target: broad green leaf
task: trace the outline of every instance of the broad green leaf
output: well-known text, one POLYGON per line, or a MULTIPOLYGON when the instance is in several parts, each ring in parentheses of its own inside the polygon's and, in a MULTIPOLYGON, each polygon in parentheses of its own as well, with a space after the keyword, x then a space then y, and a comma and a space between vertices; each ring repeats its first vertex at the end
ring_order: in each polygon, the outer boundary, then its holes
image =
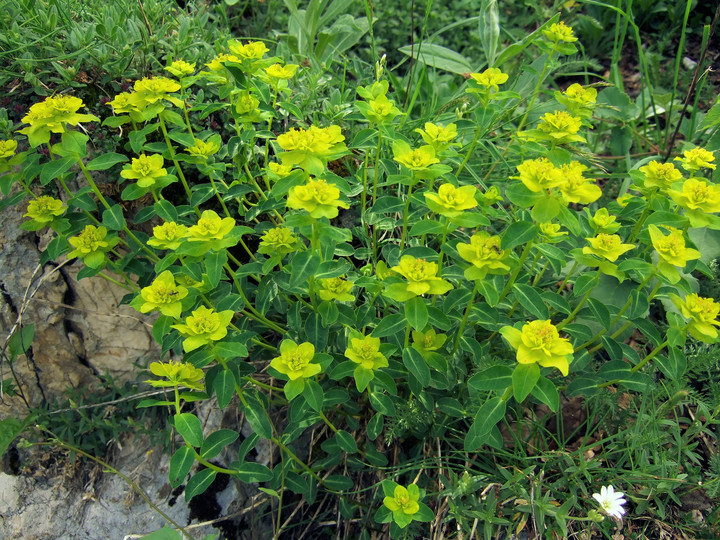
POLYGON ((352 454, 358 451, 356 442, 353 436, 349 433, 343 430, 339 430, 335 435, 335 438, 338 444, 341 449, 348 454, 352 454))
MULTIPOLYGON (((181 533, 171 528, 170 526, 166 525, 161 529, 153 532, 140 538, 142 540, 185 540, 181 533)), ((112 118, 114 117, 109 117, 106 121, 112 118)))
POLYGON ((226 249, 218 252, 213 251, 209 252, 205 255, 205 266, 210 284, 213 288, 217 286, 223 276, 223 266, 227 263, 228 257, 226 249))
POLYGON ((43 186, 47 184, 67 171, 78 161, 73 157, 66 157, 48 162, 41 166, 40 181, 43 186))
POLYGON ((406 329, 407 321, 404 314, 399 314, 399 313, 382 318, 377 326, 372 331, 371 335, 378 338, 387 337, 395 334, 406 329))
POLYGON ((422 297, 417 297, 409 299, 405 304, 405 317, 409 324, 417 331, 422 331, 427 324, 429 315, 427 307, 422 297))
POLYGON ((545 377, 540 377, 531 392, 531 395, 549 407, 551 411, 556 412, 559 410, 559 394, 554 383, 545 377))
POLYGON ((512 377, 513 373, 512 369, 506 366, 494 366, 473 375, 468 381, 468 386, 476 391, 493 391, 504 390, 512 384, 512 377))
POLYGON ((187 443, 196 447, 200 447, 203 442, 203 434, 201 422, 198 417, 191 413, 181 413, 174 416, 174 426, 187 443))
POLYGON ((466 452, 471 452, 475 451, 486 442, 492 428, 505 417, 506 403, 501 397, 496 397, 489 400, 482 405, 478 411, 472 424, 469 429, 465 439, 464 446, 466 452))
POLYGON ((682 350, 673 347, 668 350, 668 356, 660 355, 656 356, 653 361, 667 378, 674 381, 679 381, 685 372, 687 367, 687 361, 686 356, 682 350))
POLYGON ((402 355, 404 365, 412 375, 414 375, 423 387, 427 387, 430 383, 431 377, 429 367, 419 351, 411 347, 403 349, 402 355))
POLYGON ((228 369, 222 369, 215 377, 212 384, 214 390, 217 398, 218 405, 222 410, 229 404, 235 392, 235 386, 236 382, 235 377, 232 371, 228 369))
POLYGON ((106 170, 119 163, 123 163, 128 161, 128 157, 121 154, 110 152, 111 153, 106 153, 90 161, 86 166, 87 169, 92 171, 101 170, 106 170))
POLYGON ((523 221, 518 221, 511 224, 504 232, 502 236, 501 245, 501 249, 511 249, 519 245, 523 245, 532 240, 536 237, 539 231, 539 227, 531 222, 523 221))
POLYGON ((272 479, 272 471, 267 467, 261 464, 253 462, 245 462, 238 466, 232 468, 237 472, 236 477, 243 482, 248 483, 256 483, 268 481, 272 479))
POLYGON ((296 254, 291 263, 290 286, 293 287, 301 286, 305 285, 309 277, 313 275, 320 262, 319 257, 308 250, 296 254))
POLYGON ((211 459, 220 453, 223 448, 234 442, 238 439, 239 435, 236 431, 225 429, 221 429, 212 433, 204 440, 199 453, 205 459, 211 459))
POLYGON ((516 283, 512 286, 515 293, 515 297, 523 308, 524 308, 539 320, 545 320, 549 318, 549 314, 548 309, 540 294, 536 289, 529 285, 516 283))
POLYGON ((272 426, 266 410, 260 400, 250 393, 246 393, 246 400, 247 404, 244 408, 247 420, 254 432, 264 439, 272 439, 272 426))
POLYGON ((195 452, 191 446, 181 446, 173 455, 170 461, 169 468, 169 480, 171 487, 175 488, 182 484, 195 461, 195 452))
POLYGON ((102 223, 109 231, 117 231, 121 230, 127 225, 123 213, 122 207, 116 204, 104 210, 102 214, 102 223))
POLYGON ((518 403, 522 403, 535 386, 540 377, 540 367, 535 363, 531 364, 518 364, 515 368, 512 376, 513 394, 515 399, 518 403))
POLYGON ((428 43, 423 43, 422 47, 414 46, 405 46, 398 49, 401 53, 412 57, 428 66, 458 74, 462 74, 472 72, 473 68, 465 57, 454 51, 445 47, 439 45, 428 43))
POLYGON ((382 431, 384 427, 384 416, 380 413, 376 413, 370 420, 366 426, 366 430, 367 436, 369 440, 373 441, 379 436, 382 431))
POLYGON ((488 66, 493 66, 497 53, 500 32, 499 19, 499 13, 497 0, 482 0, 480 7, 480 17, 479 32, 481 44, 486 57, 488 66))
POLYGON ((217 472, 211 469, 203 469, 192 476, 187 483, 185 490, 185 500, 189 502, 192 498, 205 492, 210 485, 214 480, 217 474, 217 472))
POLYGON ((303 396, 310 407, 316 411, 322 411, 324 399, 324 395, 322 387, 315 381, 310 379, 306 379, 303 391, 303 396))

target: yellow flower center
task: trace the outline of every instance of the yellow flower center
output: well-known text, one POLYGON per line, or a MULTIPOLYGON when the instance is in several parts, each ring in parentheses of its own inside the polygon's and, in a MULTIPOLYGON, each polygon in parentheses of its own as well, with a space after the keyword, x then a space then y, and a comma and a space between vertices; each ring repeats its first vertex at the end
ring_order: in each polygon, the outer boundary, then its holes
POLYGON ((668 236, 661 238, 658 242, 657 250, 661 252, 667 253, 674 257, 684 254, 685 248, 685 243, 683 238, 676 233, 673 233, 668 236))
POLYGON ((405 268, 407 275, 408 280, 413 281, 422 281, 427 279, 429 274, 430 264, 424 259, 417 259, 410 263, 407 268, 405 268))
POLYGON ((194 229, 202 235, 213 235, 217 234, 220 230, 221 226, 221 220, 213 218, 200 218, 196 226, 198 228, 194 229))
POLYGON ((288 358, 286 359, 286 363, 291 370, 296 371, 301 371, 305 366, 308 362, 306 358, 305 358, 299 353, 295 352, 295 353, 290 354, 288 358))

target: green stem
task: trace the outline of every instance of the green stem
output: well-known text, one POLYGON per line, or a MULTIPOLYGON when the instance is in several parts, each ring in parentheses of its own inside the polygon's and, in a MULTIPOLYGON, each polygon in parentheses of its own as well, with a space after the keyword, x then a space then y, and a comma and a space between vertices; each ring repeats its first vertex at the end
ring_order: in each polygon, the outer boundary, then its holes
MULTIPOLYGON (((179 177, 182 183, 188 199, 192 198, 192 193, 182 170, 176 158, 176 155, 170 139, 162 116, 158 115, 159 122, 169 153, 179 177)), ((196 209, 196 211, 200 211, 196 209)))
POLYGON ((459 348, 460 342, 466 325, 468 320, 470 311, 473 305, 474 300, 476 295, 479 288, 480 281, 475 279, 473 291, 470 298, 466 306, 464 313, 463 318, 457 332, 455 343, 452 350, 451 355, 455 353, 459 348))
POLYGON ((412 193, 413 187, 411 184, 408 188, 407 198, 403 214, 403 223, 401 236, 400 243, 400 247, 401 253, 405 248, 405 240, 407 232, 407 227, 409 216, 409 211, 410 201, 412 193))
POLYGON ((644 366, 653 358, 663 349, 668 345, 668 341, 666 340, 659 345, 652 351, 642 360, 635 366, 631 370, 633 373, 638 371, 644 366))
POLYGON ((503 290, 498 300, 498 303, 504 299, 510 291, 514 283, 522 269, 525 262, 528 256, 533 245, 533 241, 529 241, 526 245, 520 257, 518 265, 516 269, 511 276, 509 280, 503 290))

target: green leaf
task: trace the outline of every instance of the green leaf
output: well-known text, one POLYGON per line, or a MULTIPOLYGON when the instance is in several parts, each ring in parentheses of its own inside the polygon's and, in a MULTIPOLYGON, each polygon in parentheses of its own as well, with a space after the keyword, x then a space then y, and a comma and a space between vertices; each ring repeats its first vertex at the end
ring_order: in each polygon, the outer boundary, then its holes
POLYGON ((165 200, 161 200, 153 204, 157 215, 165 221, 168 222, 176 222, 178 219, 178 214, 177 210, 169 201, 165 200))
POLYGON ((86 168, 91 171, 106 170, 119 163, 128 162, 128 157, 121 154, 111 152, 102 155, 94 159, 87 163, 86 168))
POLYGON ((376 413, 370 420, 366 426, 366 430, 367 436, 369 440, 373 441, 381 434, 384 427, 384 416, 380 413, 376 413))
POLYGON ((542 223, 546 223, 551 221, 560 213, 562 206, 556 198, 544 197, 538 201, 532 209, 531 214, 532 218, 537 222, 542 223))
POLYGON ((248 483, 256 483, 269 481, 273 477, 272 472, 269 468, 261 464, 253 462, 245 462, 239 466, 232 468, 237 472, 236 477, 243 482, 248 483))
POLYGON ((15 418, 10 417, 0 420, 0 457, 2 457, 9 446, 26 428, 34 422, 37 417, 35 414, 31 414, 22 421, 15 418))
POLYGON ((199 452, 201 457, 205 459, 211 459, 220 453, 223 448, 234 442, 238 439, 239 435, 236 431, 225 429, 220 429, 210 434, 204 441, 199 452))
POLYGON ((473 375, 468 381, 468 386, 477 391, 495 391, 504 390, 512 384, 512 377, 513 373, 512 369, 506 366, 494 366, 473 375))
POLYGON ((356 442, 353 436, 349 433, 343 430, 340 430, 336 433, 335 438, 339 447, 348 454, 352 454, 358 451, 356 442))
POLYGON ((474 71, 468 60, 463 56, 452 50, 442 46, 430 43, 423 43, 422 47, 414 46, 408 46, 400 47, 398 51, 408 56, 411 56, 420 62, 429 66, 460 75, 474 71))
POLYGON ((308 250, 296 254, 291 264, 290 287, 295 287, 305 285, 309 277, 312 276, 320 263, 319 257, 308 250))
POLYGON ((215 376, 212 385, 217 398, 218 405, 222 410, 229 404, 235 392, 235 386, 236 382, 235 377, 232 371, 228 369, 224 369, 215 376))
POLYGON ((557 412, 559 409, 559 394, 554 383, 545 377, 540 377, 531 392, 531 395, 549 407, 552 412, 557 412))
POLYGON ((227 263, 228 257, 226 249, 218 252, 209 252, 205 257, 205 265, 207 272, 209 282, 212 287, 217 287, 223 274, 223 266, 227 263))
POLYGON ((647 316, 649 308, 649 303, 648 296, 642 291, 635 289, 633 289, 630 294, 631 304, 626 316, 630 319, 634 319, 647 316))
POLYGON ((412 347, 408 347, 403 350, 402 356, 403 358, 403 363, 410 373, 415 376, 423 388, 428 386, 430 384, 431 378, 430 370, 421 353, 412 347))
POLYGON ((449 397, 444 397, 437 400, 437 406, 440 411, 447 415, 451 417, 458 418, 463 418, 467 416, 465 409, 462 405, 457 399, 449 397))
POLYGON ((35 328, 33 323, 30 323, 15 329, 8 342, 8 350, 12 356, 19 356, 25 352, 28 351, 32 344, 35 333, 35 328))
POLYGON ((254 432, 263 438, 268 440, 272 438, 272 426, 267 413, 263 405, 257 397, 250 393, 246 393, 246 400, 247 404, 244 408, 247 420, 254 432))
POLYGON ((668 356, 660 355, 656 356, 653 361, 667 378, 673 381, 679 381, 686 370, 687 366, 687 360, 684 352, 676 348, 670 348, 668 351, 668 356))
POLYGON ((466 436, 464 444, 465 451, 470 452, 476 451, 479 447, 485 443, 493 427, 504 418, 506 409, 506 402, 500 397, 495 397, 484 403, 477 412, 473 423, 470 427, 466 436))
POLYGON ((506 197, 514 204, 522 208, 528 208, 536 204, 541 200, 545 198, 543 194, 534 192, 530 190, 521 182, 513 182, 506 188, 505 193, 506 197))
POLYGON ((196 447, 200 447, 203 442, 203 432, 201 422, 198 417, 191 413, 182 413, 174 415, 174 426, 187 443, 196 447))
POLYGON ((609 311, 604 303, 594 298, 587 298, 587 304, 597 321, 601 323, 605 329, 609 329, 611 320, 609 311))
POLYGON ((121 230, 126 227, 126 223, 121 206, 116 204, 104 210, 102 214, 102 223, 108 230, 115 231, 121 230))
POLYGON ((540 367, 535 363, 531 364, 518 364, 515 368, 512 376, 513 394, 517 403, 522 403, 535 386, 540 377, 540 367))
POLYGON ((322 387, 315 381, 310 379, 306 379, 304 388, 302 392, 303 396, 310 407, 314 410, 319 412, 323 410, 324 396, 322 387))
POLYGON ((409 236, 420 236, 428 234, 441 234, 444 228, 442 224, 437 221, 431 220, 421 220, 414 224, 410 230, 409 236))
POLYGON ((324 480, 324 484, 329 490, 336 491, 340 491, 351 490, 354 486, 352 479, 346 476, 340 475, 330 475, 324 480))
POLYGON ((192 498, 205 492, 210 485, 214 480, 217 474, 217 472, 211 469, 204 469, 198 472, 191 477, 188 482, 185 489, 185 500, 189 502, 192 498))
POLYGON ((507 228, 503 234, 501 242, 501 249, 511 249, 517 246, 525 244, 535 238, 539 231, 539 227, 531 222, 523 221, 518 221, 513 223, 507 228))
POLYGON ((369 393, 370 403, 373 409, 379 413, 383 414, 383 415, 392 417, 396 415, 396 409, 392 399, 387 395, 377 390, 375 390, 369 393))
POLYGON ((599 380, 593 377, 579 377, 573 380, 568 386, 567 394, 569 398, 577 396, 589 397, 598 393, 599 391, 598 385, 601 384, 599 380))
POLYGON ((480 39, 483 50, 486 57, 488 66, 493 66, 496 55, 500 32, 499 19, 499 13, 497 0, 482 0, 480 8, 481 17, 480 15, 479 31, 480 39))
POLYGON ((583 297, 586 293, 597 285, 599 281, 597 273, 593 272, 589 274, 584 274, 578 277, 575 281, 573 288, 573 295, 576 297, 583 297))
POLYGON ((370 382, 374 377, 373 370, 367 369, 359 365, 354 369, 353 374, 356 384, 358 391, 363 392, 367 387, 370 382))
POLYGON ((47 184, 67 171, 77 162, 76 158, 71 156, 72 157, 66 157, 51 161, 46 163, 41 166, 40 181, 43 186, 47 184))
POLYGON ((416 297, 409 300, 405 303, 405 317, 408 322, 415 330, 422 331, 427 324, 429 316, 427 307, 424 301, 421 297, 416 297))
POLYGON ((404 330, 408 324, 404 314, 395 314, 381 319, 379 324, 373 329, 371 335, 378 338, 387 337, 395 334, 404 330))
POLYGON ((171 487, 175 488, 182 484, 195 461, 195 452, 191 446, 183 446, 174 453, 170 461, 169 468, 169 480, 171 487))
POLYGON ((549 318, 549 314, 547 306, 536 289, 529 285, 516 283, 512 287, 515 293, 515 296, 521 306, 538 319, 545 320, 549 318))

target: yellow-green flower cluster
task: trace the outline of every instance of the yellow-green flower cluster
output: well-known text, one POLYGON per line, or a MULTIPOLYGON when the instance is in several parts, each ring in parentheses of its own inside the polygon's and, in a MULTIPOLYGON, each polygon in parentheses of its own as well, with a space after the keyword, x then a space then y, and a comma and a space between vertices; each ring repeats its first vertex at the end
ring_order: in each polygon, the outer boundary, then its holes
POLYGON ((153 228, 153 237, 147 241, 148 245, 160 249, 174 250, 178 248, 188 234, 188 230, 186 226, 172 222, 166 222, 153 228))
POLYGON ((195 68, 195 63, 189 63, 183 60, 177 60, 172 62, 169 66, 165 67, 164 69, 173 75, 180 78, 189 76, 194 72, 195 68))
POLYGON ((519 179, 531 192, 540 193, 559 186, 565 181, 560 170, 546 158, 543 157, 532 160, 527 160, 516 167, 520 175, 512 178, 519 179))
POLYGON ((435 330, 431 328, 427 332, 423 332, 412 330, 412 336, 413 340, 412 347, 419 352, 425 357, 431 353, 440 349, 445 343, 447 339, 447 335, 443 334, 436 334, 435 330))
POLYGON ((620 223, 616 222, 616 216, 610 215, 606 208, 599 208, 589 221, 592 228, 598 233, 614 234, 620 227, 620 223))
POLYGON ((369 336, 364 336, 361 338, 351 338, 349 347, 345 350, 345 356, 366 370, 373 370, 388 367, 388 360, 380 351, 380 339, 369 336))
POLYGON ((715 328, 720 325, 717 319, 720 309, 720 305, 711 298, 703 298, 694 293, 688 295, 683 299, 673 294, 670 295, 671 300, 680 311, 684 318, 688 321, 687 330, 691 336, 700 341, 706 343, 714 343, 718 341, 718 330, 715 328))
POLYGON ((387 93, 389 89, 389 83, 386 81, 376 81, 372 86, 366 87, 359 87, 357 91, 359 95, 365 99, 365 102, 360 101, 356 102, 357 108, 369 122, 381 125, 389 124, 398 116, 402 114, 400 110, 396 107, 395 101, 387 98, 387 93))
POLYGON ((500 329, 500 333, 517 352, 516 359, 521 364, 528 364, 537 363, 541 366, 559 369, 564 376, 568 376, 569 364, 572 359, 573 347, 567 338, 561 338, 557 329, 549 320, 537 320, 523 324, 522 331, 508 325, 500 329))
POLYGON ((390 283, 386 286, 384 294, 388 297, 400 302, 425 294, 444 294, 453 288, 452 284, 437 276, 439 268, 437 263, 429 262, 424 259, 418 259, 410 255, 404 255, 397 266, 391 267, 392 271, 406 279, 407 283, 390 283))
POLYGON ((188 229, 187 241, 192 242, 204 242, 223 239, 231 232, 235 225, 235 220, 229 217, 222 218, 215 212, 211 210, 205 210, 201 215, 196 225, 192 226, 188 229))
POLYGON ((186 151, 189 155, 206 160, 220 150, 221 146, 221 141, 219 136, 214 136, 205 141, 195 138, 193 146, 187 147, 186 151))
POLYGON ((354 301, 356 297, 349 293, 353 288, 353 283, 342 277, 333 277, 335 278, 320 279, 319 281, 320 287, 318 291, 318 296, 325 301, 338 301, 343 302, 354 301))
POLYGON ((637 169, 644 175, 643 186, 646 189, 656 189, 662 192, 666 191, 676 182, 682 180, 682 173, 671 163, 662 163, 658 161, 651 161, 646 165, 637 169))
POLYGON ((565 92, 556 92, 555 95, 556 100, 565 106, 572 115, 584 118, 588 117, 592 115, 592 109, 596 103, 597 95, 597 90, 592 87, 584 87, 580 84, 574 83, 568 87, 565 92))
POLYGON ((120 240, 116 237, 107 238, 107 229, 102 226, 96 227, 92 225, 86 225, 82 232, 78 235, 67 239, 74 249, 67 255, 68 259, 76 258, 80 258, 87 267, 94 268, 100 268, 105 264, 106 258, 106 252, 111 250, 120 240))
POLYGON ((677 267, 684 268, 689 260, 695 260, 700 258, 700 252, 694 249, 686 247, 685 240, 681 232, 676 229, 669 227, 665 227, 669 231, 669 235, 664 235, 657 226, 651 224, 648 228, 652 244, 659 256, 661 261, 677 267))
POLYGON ((459 215, 465 210, 478 206, 475 197, 477 190, 474 186, 467 186, 457 187, 448 183, 440 186, 437 193, 429 192, 425 192, 424 196, 429 209, 438 214, 448 217, 453 217, 459 215))
POLYGON ((28 203, 27 210, 23 217, 28 217, 35 222, 39 224, 46 225, 50 223, 60 216, 63 215, 66 209, 61 200, 48 196, 39 196, 28 203))
POLYGON ((0 140, 0 159, 6 159, 11 157, 15 155, 17 148, 17 141, 11 139, 7 140, 0 140))
POLYGON ((543 35, 550 41, 554 43, 567 42, 569 43, 577 41, 578 38, 574 36, 573 28, 568 26, 562 21, 555 23, 548 28, 542 31, 543 35))
POLYGON ((140 294, 131 304, 144 314, 155 310, 159 311, 164 315, 179 319, 182 311, 182 299, 188 295, 188 290, 184 287, 176 284, 174 276, 170 270, 165 270, 155 278, 155 280, 147 287, 142 288, 140 294))
POLYGON ((406 142, 397 139, 393 144, 393 148, 394 160, 401 164, 411 171, 422 171, 427 169, 433 165, 441 161, 435 157, 435 149, 430 145, 424 145, 416 149, 412 149, 406 142))
POLYGON ((679 161, 684 169, 689 172, 695 172, 703 168, 714 170, 717 166, 711 162, 715 161, 715 157, 713 153, 700 147, 696 147, 684 152, 682 157, 676 157, 674 161, 679 161))
POLYGON ((683 183, 681 191, 671 189, 667 192, 673 200, 684 209, 694 211, 699 211, 705 213, 713 213, 720 212, 720 186, 710 183, 698 178, 689 178, 683 183))
POLYGON ((592 179, 585 178, 583 174, 588 168, 581 163, 573 161, 560 167, 560 173, 565 180, 559 187, 560 192, 563 199, 566 203, 573 203, 588 204, 593 202, 600 198, 602 194, 601 189, 594 183, 592 179))
POLYGON ((305 210, 314 218, 318 218, 325 217, 331 219, 337 217, 339 213, 338 208, 349 208, 349 203, 340 200, 340 191, 335 184, 329 184, 323 179, 310 179, 305 185, 292 187, 289 193, 287 201, 287 207, 292 209, 305 210))
POLYGON ((430 122, 426 122, 423 129, 418 128, 414 130, 419 133, 425 143, 433 147, 436 153, 441 152, 454 145, 459 145, 452 141, 457 138, 458 134, 456 124, 452 123, 445 126, 434 124, 430 122))
POLYGON ((342 134, 339 126, 329 126, 325 128, 319 128, 312 126, 307 130, 295 128, 277 137, 277 143, 285 151, 280 153, 279 157, 283 164, 291 166, 298 166, 310 174, 321 175, 329 159, 342 155, 347 149, 344 143, 345 138, 342 134))
POLYGON ((134 121, 144 121, 155 117, 164 107, 163 101, 168 101, 179 108, 183 106, 182 100, 171 94, 181 89, 181 85, 176 81, 165 77, 152 77, 135 81, 132 93, 125 92, 117 95, 109 104, 116 114, 129 114, 134 121))
POLYGON ((544 241, 550 243, 556 243, 562 241, 564 237, 568 235, 567 231, 561 231, 561 225, 557 223, 546 222, 539 224, 540 233, 544 241))
POLYGON ((491 67, 480 73, 470 73, 470 78, 479 86, 491 91, 497 92, 499 89, 499 85, 504 83, 508 80, 509 76, 508 74, 502 72, 500 69, 491 67))
POLYGON ((291 381, 308 378, 320 373, 322 369, 319 364, 312 363, 315 353, 315 347, 309 342, 298 344, 291 340, 282 340, 280 347, 280 357, 273 358, 269 366, 285 376, 291 381))
POLYGON ((75 126, 81 122, 100 121, 96 116, 89 114, 81 114, 77 112, 84 105, 82 99, 72 96, 62 95, 48 97, 42 102, 32 105, 27 115, 22 119, 23 123, 29 124, 29 126, 18 131, 27 136, 31 147, 49 142, 51 133, 64 133, 68 125, 75 126))
POLYGON ((163 362, 152 362, 149 366, 151 373, 159 377, 163 377, 169 380, 150 380, 144 381, 154 387, 174 387, 183 386, 193 390, 204 391, 204 385, 200 382, 204 378, 204 374, 202 370, 189 363, 163 362))
POLYGON ((577 134, 582 126, 582 120, 566 111, 556 111, 552 113, 547 113, 542 117, 537 129, 531 131, 525 132, 530 140, 545 140, 550 142, 553 146, 559 144, 565 144, 573 142, 586 142, 585 138, 577 134))
POLYGON ((258 248, 258 252, 267 255, 278 255, 282 256, 298 250, 299 244, 297 238, 291 229, 283 227, 275 227, 264 232, 258 248))
POLYGON ((510 267, 507 263, 510 253, 508 250, 501 249, 501 240, 499 236, 492 236, 488 233, 484 231, 480 231, 472 236, 469 243, 458 243, 457 248, 458 254, 464 259, 473 265, 465 271, 465 278, 469 280, 479 280, 484 279, 487 274, 505 274, 510 271, 510 267))
POLYGON ((399 527, 403 528, 413 521, 412 517, 419 512, 420 508, 419 504, 420 492, 417 484, 411 484, 406 488, 400 485, 396 486, 392 496, 386 496, 383 501, 384 506, 393 513, 393 520, 399 527))
POLYGON ((595 238, 586 238, 590 245, 583 247, 582 252, 586 254, 592 254, 610 261, 615 262, 621 255, 630 250, 636 247, 632 244, 623 244, 620 238, 617 234, 613 234, 599 233, 595 238))
POLYGON ((172 327, 178 330, 185 338, 183 342, 183 351, 189 352, 209 343, 223 339, 227 334, 227 328, 235 314, 232 310, 228 310, 217 312, 204 306, 200 306, 197 310, 195 310, 185 319, 185 323, 172 325, 172 327))
POLYGON ((133 179, 137 181, 137 185, 142 188, 151 188, 155 186, 157 179, 167 175, 167 171, 164 167, 164 157, 160 154, 148 155, 142 154, 137 158, 133 158, 130 166, 123 169, 120 174, 124 179, 133 179))

